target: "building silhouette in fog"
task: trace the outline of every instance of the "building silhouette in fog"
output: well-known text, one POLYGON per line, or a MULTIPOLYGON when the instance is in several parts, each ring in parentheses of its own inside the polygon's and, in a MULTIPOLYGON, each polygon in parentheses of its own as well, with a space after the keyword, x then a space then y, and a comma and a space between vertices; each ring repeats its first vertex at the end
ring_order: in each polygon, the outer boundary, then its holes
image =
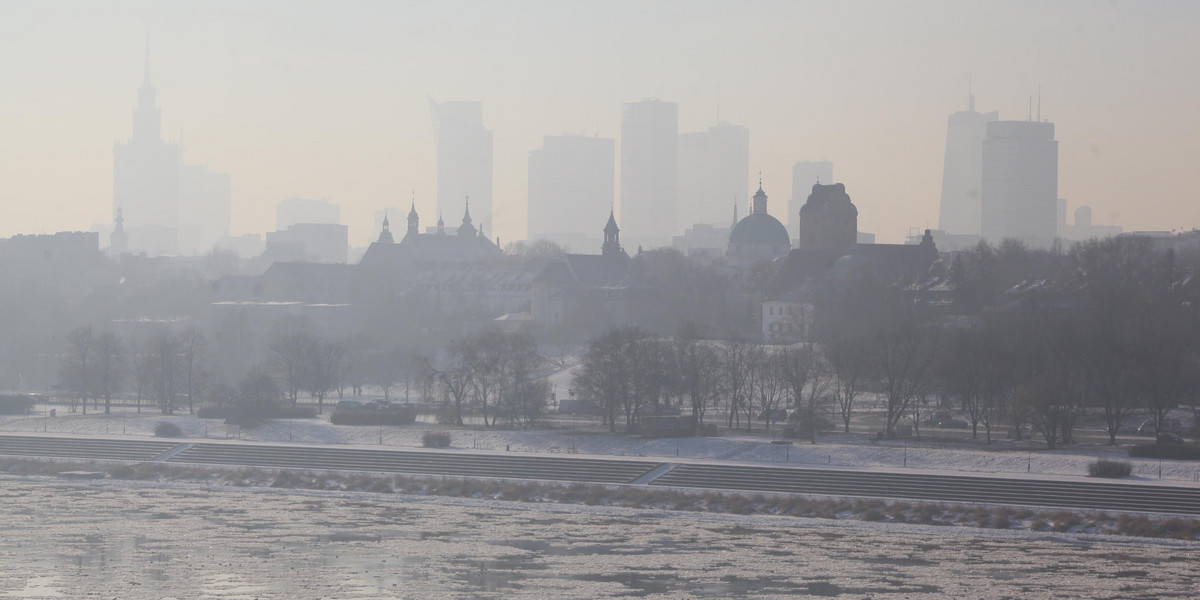
POLYGON ((191 255, 203 254, 212 248, 217 241, 229 235, 231 216, 231 179, 228 174, 216 172, 202 166, 182 165, 179 172, 178 244, 180 253, 191 255))
POLYGON ((231 215, 231 180, 228 174, 215 172, 202 166, 181 165, 181 151, 178 144, 164 141, 161 134, 161 112, 156 103, 156 90, 150 80, 149 53, 147 49, 143 83, 138 92, 138 104, 133 113, 133 135, 127 142, 119 142, 114 146, 113 209, 114 222, 119 211, 122 216, 127 250, 155 255, 204 253, 229 234, 231 215))
POLYGON ((164 141, 161 134, 161 113, 156 104, 156 89, 151 85, 149 55, 147 50, 143 83, 138 90, 138 104, 133 113, 132 137, 128 140, 114 145, 113 214, 115 220, 118 209, 122 209, 125 231, 129 234, 129 248, 156 254, 175 254, 178 248, 180 150, 177 144, 164 141))
POLYGON ((493 201, 493 132, 483 126, 483 107, 481 102, 458 101, 439 103, 429 100, 436 142, 437 170, 437 206, 439 214, 452 215, 462 210, 464 198, 470 197, 473 205, 475 221, 483 231, 492 231, 493 201))
POLYGON ((676 212, 679 138, 678 133, 678 108, 676 104, 655 99, 648 99, 643 101, 624 104, 622 113, 620 206, 627 242, 632 245, 660 246, 667 244, 673 235, 677 233, 676 212))
POLYGON ((283 231, 296 224, 340 224, 340 206, 326 199, 287 198, 277 204, 276 213, 276 231, 283 231))
POLYGON ((815 184, 823 182, 830 185, 833 181, 833 163, 827 160, 818 161, 799 161, 794 164, 792 170, 792 190, 788 205, 787 229, 799 233, 800 221, 800 211, 812 191, 815 184))
POLYGON ((998 121, 998 111, 980 113, 975 110, 974 95, 970 94, 968 102, 968 110, 952 113, 948 120, 939 217, 939 229, 950 234, 967 235, 976 235, 980 233, 981 221, 983 142, 987 134, 988 123, 998 121))
POLYGON ((544 136, 542 148, 530 151, 528 169, 528 240, 547 239, 568 247, 578 249, 588 247, 590 241, 599 239, 595 234, 594 224, 602 221, 614 203, 615 151, 614 140, 595 137, 573 136, 544 136))
POLYGON ((1025 121, 993 121, 986 124, 986 137, 982 142, 981 235, 994 244, 1005 238, 1017 238, 1034 247, 1049 247, 1057 235, 1058 178, 1058 144, 1054 137, 1054 124, 1047 122, 1025 121))
POLYGON ((753 198, 751 213, 736 223, 731 229, 726 256, 730 264, 747 267, 761 260, 768 260, 786 256, 791 249, 791 242, 785 226, 767 212, 767 197, 760 180, 759 187, 753 198))
POLYGON ((684 133, 679 136, 677 214, 676 227, 682 229, 696 224, 723 225, 728 222, 731 203, 735 201, 745 204, 748 196, 749 176, 749 132, 744 126, 721 123, 701 132, 684 133))

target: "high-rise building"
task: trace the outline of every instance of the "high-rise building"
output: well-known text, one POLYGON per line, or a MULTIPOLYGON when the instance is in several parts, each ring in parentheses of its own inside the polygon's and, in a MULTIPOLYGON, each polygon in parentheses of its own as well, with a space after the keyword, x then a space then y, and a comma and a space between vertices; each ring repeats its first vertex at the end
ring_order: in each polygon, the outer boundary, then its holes
POLYGON ((677 232, 676 215, 679 140, 678 133, 678 109, 676 103, 648 99, 643 101, 624 104, 622 115, 620 207, 628 245, 665 246, 677 232))
POLYGON ((138 90, 139 103, 133 113, 133 135, 127 142, 118 142, 114 147, 113 216, 122 208, 130 249, 155 254, 174 254, 178 247, 179 172, 180 152, 177 144, 164 142, 161 135, 161 113, 156 104, 156 91, 150 82, 149 53, 147 48, 143 85, 138 90))
POLYGON ((231 180, 229 175, 212 171, 202 166, 185 165, 180 167, 179 176, 178 242, 180 253, 192 255, 202 254, 211 249, 218 240, 229 235, 231 215, 231 180))
POLYGON ((994 244, 1005 238, 1017 238, 1034 247, 1049 247, 1057 233, 1058 177, 1058 144, 1054 137, 1054 124, 1046 122, 1026 121, 993 121, 987 123, 986 136, 982 144, 981 235, 994 244))
POLYGON ((974 95, 969 95, 968 110, 952 113, 948 120, 939 220, 939 229, 952 234, 979 234, 981 223, 982 169, 982 149, 988 123, 997 121, 999 112, 980 113, 975 111, 974 95))
POLYGON ((288 198, 278 203, 276 211, 276 231, 283 231, 295 224, 340 224, 340 206, 325 199, 288 198))
POLYGON ((610 211, 614 201, 615 145, 613 139, 579 136, 544 136, 542 148, 531 151, 529 157, 528 206, 528 240, 547 239, 576 250, 586 250, 582 242, 594 238, 594 224, 603 221, 605 211, 610 211))
POLYGON ((679 165, 676 222, 677 229, 697 224, 722 225, 728 221, 730 210, 735 202, 746 206, 749 182, 749 132, 744 126, 722 123, 702 132, 684 133, 679 136, 679 165))
POLYGON ((437 206, 439 214, 454 215, 464 210, 465 200, 469 197, 478 226, 488 232, 493 231, 493 132, 483 126, 483 103, 462 101, 438 103, 429 100, 437 148, 437 206))
POLYGON ((786 221, 788 230, 797 233, 797 240, 799 237, 800 219, 800 212, 813 190, 813 186, 818 183, 829 185, 833 183, 833 163, 827 160, 817 161, 799 161, 794 164, 792 170, 792 189, 788 204, 788 213, 786 221))

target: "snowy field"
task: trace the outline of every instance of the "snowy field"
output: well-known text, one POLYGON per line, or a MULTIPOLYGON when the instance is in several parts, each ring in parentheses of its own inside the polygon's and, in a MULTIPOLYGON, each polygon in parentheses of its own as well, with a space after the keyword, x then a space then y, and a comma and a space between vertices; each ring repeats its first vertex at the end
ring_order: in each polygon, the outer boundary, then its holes
POLYGON ((1134 480, 1144 483, 1158 482, 1200 486, 1200 462, 1127 458, 1125 449, 1077 444, 1053 451, 1000 440, 991 449, 967 444, 912 444, 895 440, 876 444, 838 434, 824 435, 815 446, 799 440, 791 446, 770 444, 771 438, 761 431, 758 435, 731 434, 720 437, 645 440, 638 437, 561 429, 547 430, 494 430, 445 428, 428 422, 399 427, 341 426, 329 424, 327 414, 324 418, 271 421, 250 429, 237 430, 216 419, 204 420, 188 416, 166 416, 128 411, 109 416, 69 414, 54 417, 0 417, 0 433, 36 433, 151 438, 155 424, 164 421, 179 425, 187 439, 216 439, 307 444, 328 444, 396 448, 418 448, 423 434, 433 428, 450 432, 454 450, 484 452, 578 453, 584 455, 643 457, 665 460, 721 460, 747 463, 786 464, 933 472, 980 473, 1065 477, 1085 477, 1088 463, 1103 457, 1130 461, 1134 466, 1134 480))
POLYGON ((3 477, 0 486, 0 598, 119 598, 131 600, 185 598, 423 598, 780 597, 801 595, 848 598, 1192 598, 1200 587, 1200 544, 1072 534, 1038 534, 769 517, 754 517, 386 495, 111 482, 66 482, 51 479, 3 477))

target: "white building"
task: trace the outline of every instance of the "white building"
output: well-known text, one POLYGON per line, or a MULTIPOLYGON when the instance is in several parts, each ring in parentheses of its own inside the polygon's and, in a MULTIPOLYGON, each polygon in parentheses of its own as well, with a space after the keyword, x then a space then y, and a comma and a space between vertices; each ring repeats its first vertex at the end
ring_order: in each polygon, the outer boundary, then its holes
POLYGON ((1020 121, 995 121, 987 123, 987 134, 982 147, 981 235, 995 244, 1005 238, 1019 239, 1034 247, 1048 247, 1057 235, 1058 163, 1058 144, 1054 137, 1054 124, 1046 122, 1020 121))
POLYGON ((676 215, 678 165, 678 108, 676 104, 648 98, 640 102, 624 104, 622 113, 620 206, 621 220, 625 225, 626 243, 631 246, 638 245, 653 247, 666 245, 677 232, 676 215))

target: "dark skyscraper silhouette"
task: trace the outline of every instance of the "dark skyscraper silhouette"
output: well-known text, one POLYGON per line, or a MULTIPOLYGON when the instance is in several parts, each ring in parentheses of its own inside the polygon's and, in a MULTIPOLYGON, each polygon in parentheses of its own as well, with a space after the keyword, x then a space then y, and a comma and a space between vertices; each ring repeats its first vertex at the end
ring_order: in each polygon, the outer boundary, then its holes
POLYGON ((620 206, 627 239, 630 244, 653 246, 665 245, 676 232, 676 215, 678 160, 678 109, 676 104, 655 99, 624 104, 622 117, 620 206))

